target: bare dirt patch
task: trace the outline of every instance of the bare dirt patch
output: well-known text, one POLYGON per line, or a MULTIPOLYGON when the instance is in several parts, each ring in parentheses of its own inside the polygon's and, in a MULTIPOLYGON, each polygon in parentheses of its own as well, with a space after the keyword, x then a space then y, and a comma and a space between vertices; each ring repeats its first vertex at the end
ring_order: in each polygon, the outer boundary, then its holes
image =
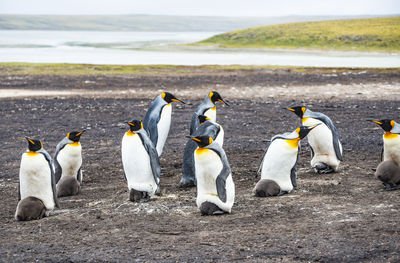
POLYGON ((46 261, 79 262, 120 261, 124 262, 141 261, 175 262, 180 261, 261 261, 384 262, 400 260, 400 238, 399 233, 400 191, 386 192, 378 181, 374 179, 372 169, 379 163, 382 130, 364 120, 370 118, 398 118, 400 111, 399 76, 383 77, 365 74, 362 78, 329 77, 327 81, 321 81, 324 77, 281 72, 279 78, 272 73, 260 71, 216 76, 211 74, 192 76, 84 76, 21 76, 4 84, 5 76, 0 76, 0 89, 65 91, 84 90, 81 94, 39 96, 1 99, 1 163, 0 180, 2 212, 0 216, 0 260, 6 262, 46 261), (257 181, 256 172, 268 139, 275 134, 293 130, 299 125, 299 120, 292 112, 284 111, 281 107, 307 104, 312 110, 326 113, 336 123, 342 138, 345 159, 338 174, 317 175, 309 168, 310 155, 306 140, 303 144, 298 169, 298 189, 288 195, 274 198, 256 198, 250 192, 257 181), (202 217, 195 206, 196 190, 178 188, 184 146, 191 116, 196 106, 209 90, 217 90, 232 103, 230 108, 217 104, 218 122, 223 125, 225 132, 224 147, 231 165, 236 186, 236 198, 232 214, 215 217, 202 217), (87 127, 88 131, 82 138, 84 157, 84 182, 81 195, 61 199, 61 208, 42 220, 20 223, 13 219, 18 197, 17 190, 20 155, 26 148, 24 136, 28 135, 43 139, 45 148, 53 155, 57 143, 69 130, 87 127), (161 182, 162 195, 145 204, 135 204, 128 201, 128 194, 120 157, 120 142, 126 128, 122 121, 132 118, 143 118, 151 99, 163 89, 188 102, 188 105, 174 105, 172 127, 161 160, 163 175, 161 182), (97 91, 122 91, 134 89, 140 96, 109 93, 105 96, 97 91), (85 79, 101 84, 83 85, 85 79), (349 96, 340 96, 344 92, 349 92, 349 96), (327 90, 337 95, 325 94, 327 90))

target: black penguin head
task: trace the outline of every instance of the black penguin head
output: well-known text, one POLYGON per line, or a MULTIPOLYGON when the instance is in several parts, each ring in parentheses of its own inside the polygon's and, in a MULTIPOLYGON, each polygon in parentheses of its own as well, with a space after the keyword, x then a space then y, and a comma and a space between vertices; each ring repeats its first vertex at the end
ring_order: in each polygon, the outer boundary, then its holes
POLYGON ((76 132, 78 131, 73 131, 67 134, 67 138, 70 140, 74 142, 79 142, 80 138, 80 136, 87 130, 82 130, 84 131, 76 132))
POLYGON ((211 101, 215 104, 216 101, 219 101, 227 105, 228 106, 230 105, 225 101, 224 101, 218 92, 214 91, 213 91, 209 93, 209 97, 211 101))
POLYGON ((368 120, 379 125, 384 131, 389 132, 392 130, 395 124, 394 120, 386 119, 381 120, 377 121, 373 120, 368 120))
POLYGON ((302 106, 295 106, 297 107, 287 108, 283 108, 293 112, 298 116, 301 118, 303 118, 303 116, 306 110, 306 107, 302 106))
POLYGON ((297 134, 298 133, 300 140, 307 136, 310 131, 319 125, 321 124, 319 122, 319 124, 311 126, 302 126, 296 129, 297 134))
POLYGON ((35 152, 41 150, 43 146, 41 141, 36 139, 32 139, 28 137, 24 137, 27 139, 28 143, 28 147, 29 151, 33 151, 35 152))
POLYGON ((211 119, 210 118, 204 115, 199 115, 198 117, 200 124, 202 124, 206 121, 211 119))
POLYGON ((131 120, 133 121, 125 122, 129 125, 130 131, 135 132, 143 128, 143 123, 141 121, 137 120, 131 120))
POLYGON ((198 145, 200 147, 205 147, 209 145, 213 142, 213 139, 211 137, 203 135, 204 136, 190 137, 190 138, 195 141, 198 145))
POLYGON ((176 98, 175 96, 168 92, 163 92, 161 95, 161 96, 167 103, 176 102, 180 102, 184 104, 185 104, 185 102, 176 98))

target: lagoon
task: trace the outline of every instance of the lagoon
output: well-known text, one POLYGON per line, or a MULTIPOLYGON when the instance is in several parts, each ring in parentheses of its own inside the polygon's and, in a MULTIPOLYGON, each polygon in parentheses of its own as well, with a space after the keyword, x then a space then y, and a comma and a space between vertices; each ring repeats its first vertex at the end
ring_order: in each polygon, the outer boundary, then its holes
POLYGON ((34 31, 0 30, 0 62, 68 63, 103 64, 119 64, 123 65, 136 64, 204 65, 269 65, 292 66, 337 67, 400 67, 400 54, 368 52, 307 51, 301 50, 244 49, 225 49, 210 47, 187 46, 183 44, 199 41, 222 32, 119 32, 97 31, 34 31))

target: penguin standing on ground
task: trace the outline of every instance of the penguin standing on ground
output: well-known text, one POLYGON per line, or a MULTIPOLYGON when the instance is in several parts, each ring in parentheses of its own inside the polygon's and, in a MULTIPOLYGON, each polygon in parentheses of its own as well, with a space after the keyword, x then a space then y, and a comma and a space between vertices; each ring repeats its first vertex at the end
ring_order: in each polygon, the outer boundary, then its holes
POLYGON ((195 162, 195 169, 197 184, 197 198, 196 203, 202 215, 216 215, 226 213, 230 213, 234 202, 235 192, 234 184, 232 177, 231 169, 225 153, 221 146, 217 143, 213 141, 211 137, 207 136, 190 137, 198 144, 199 149, 196 149, 194 158, 195 162))
POLYGON ((308 142, 311 148, 312 156, 311 165, 317 173, 323 174, 335 172, 338 170, 339 165, 342 160, 342 146, 340 140, 339 134, 335 126, 329 117, 321 113, 312 111, 303 106, 296 106, 298 107, 284 108, 293 112, 302 119, 302 125, 309 126, 320 124, 316 129, 312 130, 308 136, 308 142))
POLYGON ((163 92, 158 96, 155 99, 151 104, 146 114, 143 122, 144 128, 148 133, 153 144, 156 148, 159 156, 162 154, 163 148, 167 138, 170 129, 172 109, 171 102, 180 102, 184 104, 186 103, 178 99, 172 94, 167 92, 163 92))
POLYGON ((85 130, 79 132, 75 131, 68 133, 66 137, 58 143, 54 157, 55 178, 57 185, 57 197, 77 195, 80 191, 82 180, 82 172, 81 168, 82 162, 82 149, 81 145, 79 141, 81 136, 85 131, 85 130))
POLYGON ((19 176, 19 202, 17 206, 15 217, 17 221, 22 221, 40 219, 48 215, 48 212, 59 206, 56 194, 55 180, 50 155, 43 148, 42 142, 38 140, 25 137, 28 141, 28 151, 22 154, 19 176))
POLYGON ((386 187, 385 190, 389 191, 393 190, 397 190, 400 189, 400 166, 397 164, 392 160, 386 160, 388 161, 384 161, 379 164, 375 173, 376 178, 380 180, 384 185, 386 187))
POLYGON ((383 136, 383 146, 381 158, 382 161, 392 160, 398 165, 400 165, 400 125, 393 120, 387 119, 377 121, 371 120, 370 121, 379 125, 385 132, 383 136))
POLYGON ((253 193, 257 196, 261 197, 274 196, 290 193, 294 187, 297 187, 296 180, 296 166, 298 158, 298 154, 300 146, 299 141, 308 135, 307 134, 319 124, 312 126, 302 126, 294 131, 274 136, 271 140, 271 142, 264 155, 261 166, 261 178, 253 190, 253 193))
POLYGON ((195 111, 195 112, 192 117, 190 127, 190 134, 192 135, 195 131, 200 125, 199 121, 198 116, 203 115, 209 117, 211 121, 215 122, 216 120, 216 106, 214 102, 219 101, 229 106, 227 102, 223 100, 219 93, 215 91, 211 91, 205 98, 195 111))
MULTIPOLYGON (((193 139, 189 139, 186 144, 184 152, 182 168, 182 177, 179 183, 179 186, 184 187, 196 186, 195 169, 194 154, 196 149, 198 148, 197 144, 193 139)), ((222 126, 210 120, 210 118, 203 115, 198 116, 200 125, 196 130, 192 136, 196 137, 197 136, 205 135, 210 137, 217 143, 222 147, 223 146, 224 132, 222 126)))
POLYGON ((147 201, 155 194, 158 189, 159 185, 161 169, 160 169, 158 153, 156 149, 148 136, 147 132, 143 128, 143 123, 137 120, 133 120, 127 123, 129 126, 129 131, 124 134, 122 141, 122 145, 121 149, 122 153, 122 161, 125 174, 130 192, 130 200, 133 202, 143 202, 147 201))

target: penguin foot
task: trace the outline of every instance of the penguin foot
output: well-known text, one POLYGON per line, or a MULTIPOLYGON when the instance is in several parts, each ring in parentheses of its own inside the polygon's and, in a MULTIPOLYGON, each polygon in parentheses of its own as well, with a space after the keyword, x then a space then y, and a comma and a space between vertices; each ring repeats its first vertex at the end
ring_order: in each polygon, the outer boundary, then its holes
POLYGON ((17 209, 15 217, 17 221, 24 221, 35 220, 40 219, 46 216, 46 208, 41 200, 35 197, 30 196, 20 201, 17 206, 17 209))
POLYGON ((287 191, 280 191, 278 195, 279 196, 280 196, 290 193, 287 191))
POLYGON ((385 189, 386 191, 390 191, 399 190, 400 189, 400 185, 391 186, 390 184, 383 184, 387 187, 385 189))
POLYGON ((196 180, 194 179, 190 179, 182 178, 179 183, 178 186, 182 188, 188 187, 192 187, 196 186, 196 180))
POLYGON ((258 197, 262 197, 277 196, 281 193, 279 185, 274 181, 269 179, 263 179, 258 182, 253 190, 253 193, 258 197))
POLYGON ((206 202, 208 201, 201 203, 200 209, 201 215, 221 215, 226 213, 222 210, 216 205, 210 202, 206 202))
POLYGON ((134 190, 136 189, 131 189, 130 191, 130 195, 129 200, 133 202, 141 202, 139 203, 147 202, 150 198, 150 194, 149 196, 147 192, 140 191, 134 190))
POLYGON ((334 169, 328 165, 324 163, 320 162, 318 163, 316 163, 313 168, 314 168, 315 172, 317 172, 319 174, 324 174, 333 173, 334 171, 334 169))

